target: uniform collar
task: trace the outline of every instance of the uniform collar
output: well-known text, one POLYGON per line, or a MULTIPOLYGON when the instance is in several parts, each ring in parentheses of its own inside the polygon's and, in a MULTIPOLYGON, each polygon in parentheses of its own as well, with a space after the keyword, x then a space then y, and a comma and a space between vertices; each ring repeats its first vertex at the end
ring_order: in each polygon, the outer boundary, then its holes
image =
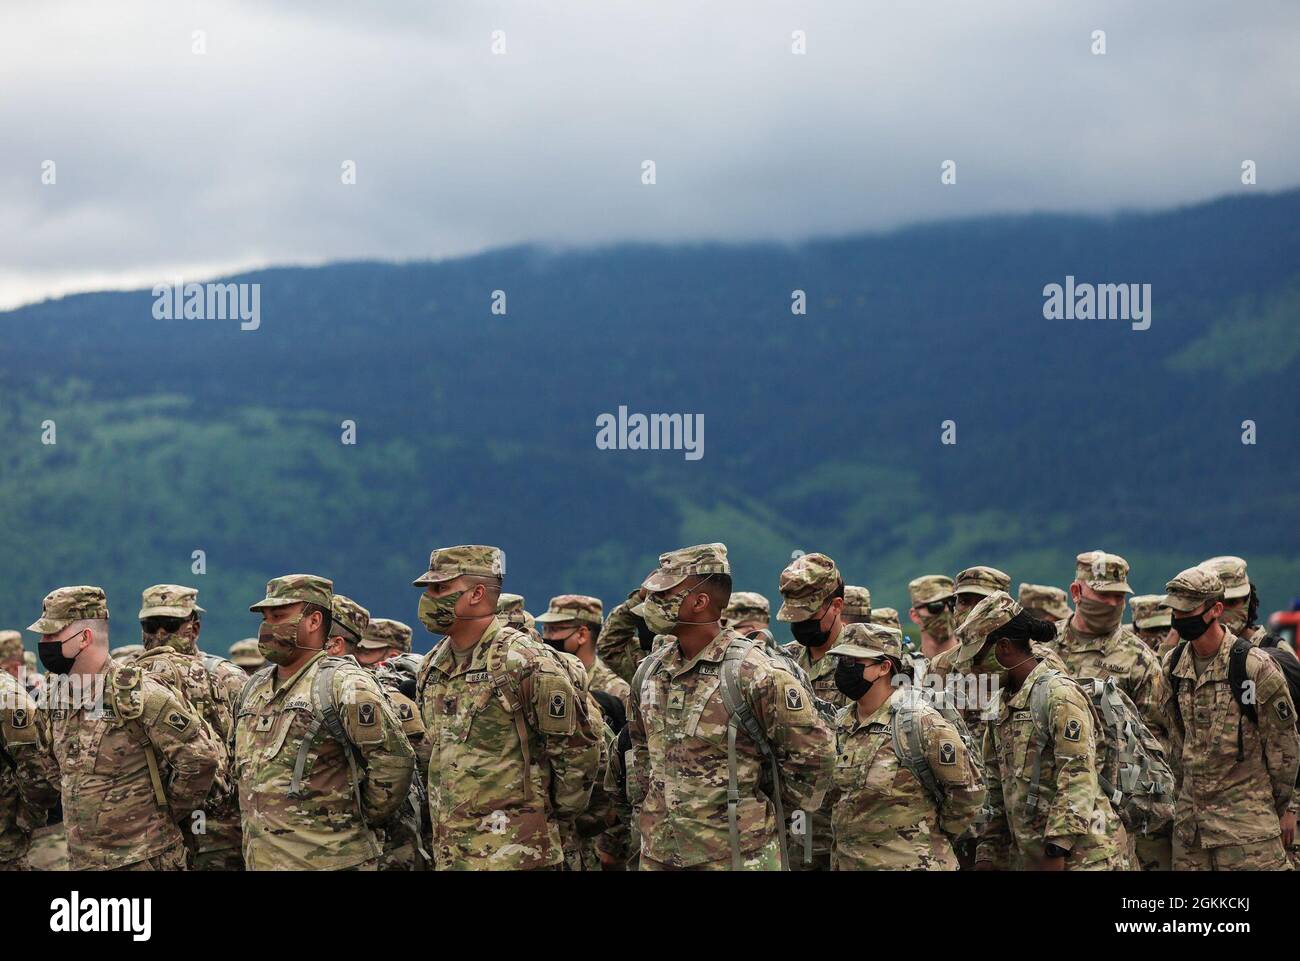
MULTIPOLYGON (((495 617, 489 624, 471 650, 471 657, 465 667, 465 672, 483 669, 486 665, 488 653, 493 643, 500 635, 505 622, 495 617)), ((452 677, 456 669, 456 662, 449 636, 445 638, 434 651, 432 667, 452 677)))
POLYGON ((723 659, 726 651, 731 642, 740 636, 731 628, 723 628, 718 635, 693 658, 686 660, 675 637, 667 649, 661 663, 666 670, 675 677, 692 669, 699 663, 720 663, 723 659))
POLYGON ((323 649, 315 654, 297 671, 277 687, 275 671, 270 672, 267 688, 268 692, 268 700, 284 694, 296 685, 310 668, 327 655, 323 649))
POLYGON ((1188 680, 1195 686, 1214 681, 1226 680, 1228 675, 1228 658, 1232 645, 1237 638, 1225 629, 1223 638, 1218 650, 1213 656, 1198 679, 1194 665, 1195 649, 1188 640, 1178 663, 1172 672, 1173 676, 1188 680))
POLYGON ((1037 681, 1046 673, 1051 670, 1045 660, 1039 660, 1036 666, 1026 677, 1021 686, 1010 699, 1007 703, 1008 710, 1022 710, 1027 707, 1031 690, 1037 681))
POLYGON ((1123 630, 1123 624, 1118 625, 1110 632, 1104 635, 1095 636, 1082 634, 1072 626, 1073 616, 1063 621, 1063 627, 1058 637, 1058 643, 1062 648, 1072 652, 1093 651, 1105 651, 1110 648, 1123 630))

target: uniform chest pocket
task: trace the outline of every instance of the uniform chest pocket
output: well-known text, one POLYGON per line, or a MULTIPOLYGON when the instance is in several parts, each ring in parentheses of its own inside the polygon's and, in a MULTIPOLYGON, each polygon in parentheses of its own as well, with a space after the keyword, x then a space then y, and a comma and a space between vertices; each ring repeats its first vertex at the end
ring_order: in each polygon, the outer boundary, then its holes
POLYGON ((1002 729, 1002 742, 1000 746, 1005 765, 1015 777, 1029 779, 1032 775, 1032 767, 1037 751, 1036 746, 1036 727, 1028 711, 1017 712, 1002 729))
POLYGON ((698 738, 716 744, 726 744, 729 718, 720 692, 721 680, 720 676, 699 675, 692 684, 684 687, 671 688, 668 693, 667 716, 670 720, 676 717, 678 725, 686 737, 698 738))
POLYGON ((873 769, 880 766, 874 762, 885 741, 880 735, 855 738, 855 742, 845 751, 837 755, 833 777, 835 785, 843 795, 853 793, 869 788, 869 783, 872 779, 879 780, 881 776, 878 771, 873 774, 873 769))
POLYGON ((481 735, 485 741, 504 738, 506 728, 514 732, 513 718, 496 698, 494 689, 488 681, 468 685, 467 690, 460 694, 452 730, 456 739, 465 742, 473 731, 477 742, 481 735), (494 704, 500 710, 494 710, 494 704))
POLYGON ((271 761, 288 745, 291 750, 296 750, 313 726, 314 717, 308 704, 287 706, 277 714, 268 708, 257 718, 256 725, 260 728, 269 728, 262 736, 265 745, 261 754, 262 761, 271 761))
POLYGON ((146 766, 143 750, 145 740, 137 724, 127 724, 99 724, 83 744, 83 748, 94 758, 93 773, 101 775, 126 775, 146 766))

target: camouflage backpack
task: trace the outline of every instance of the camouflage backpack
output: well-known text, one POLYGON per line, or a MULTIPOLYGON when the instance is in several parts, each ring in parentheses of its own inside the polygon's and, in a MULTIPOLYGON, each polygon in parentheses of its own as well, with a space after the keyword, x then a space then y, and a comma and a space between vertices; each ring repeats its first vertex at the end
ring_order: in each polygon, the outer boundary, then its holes
MULTIPOLYGON (((1108 797, 1127 829, 1140 834, 1148 834, 1159 829, 1174 816, 1175 780, 1159 741, 1145 725, 1136 706, 1118 686, 1115 677, 1074 679, 1089 699, 1098 736, 1097 775, 1100 788, 1108 797)), ((1036 681, 1029 694, 1029 705, 1035 728, 1033 768, 1027 802, 1029 811, 1035 810, 1040 800, 1041 758, 1050 736, 1049 685, 1042 682, 1051 676, 1064 676, 1058 671, 1048 671, 1036 681)))
MULTIPOLYGON (((965 748, 969 773, 981 784, 985 779, 982 745, 977 744, 960 711, 955 707, 953 693, 942 690, 926 692, 910 684, 901 695, 896 696, 891 721, 891 733, 893 748, 899 761, 919 782, 938 807, 943 805, 947 795, 935 776, 925 752, 921 734, 921 704, 928 704, 955 728, 965 748)), ((985 806, 969 831, 976 836, 987 821, 991 811, 985 806)))
MULTIPOLYGON (((743 859, 739 845, 738 810, 740 800, 736 756, 737 732, 742 729, 757 747, 769 770, 768 795, 774 806, 778 828, 782 870, 790 870, 788 831, 781 794, 779 765, 774 751, 742 690, 740 679, 740 665, 754 647, 758 646, 799 682, 810 703, 826 718, 833 718, 837 710, 834 705, 817 697, 807 674, 790 655, 776 643, 770 631, 762 629, 748 636, 739 636, 726 647, 720 671, 720 691, 724 707, 727 712, 728 818, 733 870, 743 870, 743 859)), ((668 645, 659 645, 638 667, 631 684, 631 703, 638 706, 644 681, 657 667, 668 650, 668 645)), ((804 864, 811 863, 811 832, 804 831, 804 864)))

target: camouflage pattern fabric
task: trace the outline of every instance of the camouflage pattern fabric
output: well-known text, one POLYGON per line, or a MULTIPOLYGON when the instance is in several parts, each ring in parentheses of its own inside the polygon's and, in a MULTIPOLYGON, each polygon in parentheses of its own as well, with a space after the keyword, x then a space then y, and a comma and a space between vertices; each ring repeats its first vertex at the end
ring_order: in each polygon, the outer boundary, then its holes
POLYGON ((783 602, 776 615, 778 621, 792 622, 806 620, 815 617, 843 581, 834 561, 826 555, 820 553, 803 554, 791 562, 782 572, 779 579, 779 588, 783 602))
POLYGON ((846 585, 844 591, 844 603, 842 609, 843 615, 865 618, 869 618, 872 612, 871 596, 868 588, 859 586, 846 585))
POLYGON ((842 708, 836 719, 837 757, 834 775, 837 797, 831 812, 834 838, 831 867, 835 870, 958 870, 958 862, 951 842, 971 826, 985 801, 985 786, 966 756, 966 747, 955 729, 936 709, 915 698, 923 752, 945 796, 940 806, 910 770, 901 763, 893 746, 892 721, 900 697, 908 695, 900 690, 863 721, 859 719, 856 703, 842 708))
POLYGON ((248 673, 266 666, 267 662, 260 652, 256 638, 248 638, 234 643, 229 647, 230 661, 248 673))
POLYGON ((302 603, 312 603, 327 611, 332 610, 333 583, 329 579, 311 574, 290 574, 275 578, 268 582, 264 599, 250 606, 249 611, 256 612, 270 608, 287 606, 302 603))
POLYGON ((190 822, 190 812, 201 809, 220 766, 221 751, 198 716, 164 685, 132 665, 120 665, 110 659, 104 668, 105 690, 102 713, 93 704, 75 703, 59 691, 51 689, 50 720, 53 750, 59 769, 70 866, 72 870, 121 868, 175 850, 183 851, 183 839, 175 821, 190 822), (163 779, 167 806, 158 803, 147 759, 147 748, 152 748, 163 779))
POLYGON ((35 702, 19 682, 5 670, 0 670, 0 748, 9 762, 0 762, 0 870, 17 870, 26 867, 33 829, 44 825, 46 814, 59 800, 59 774, 50 751, 49 736, 35 702))
POLYGON ((583 671, 574 676, 570 665, 547 647, 495 619, 480 637, 467 663, 458 666, 447 638, 426 655, 420 669, 418 701, 432 751, 427 778, 436 869, 519 869, 555 866, 564 860, 558 822, 573 819, 588 807, 601 759, 599 717, 591 717, 583 671), (506 696, 518 699, 530 765, 526 766, 514 711, 506 708, 506 696), (507 690, 494 690, 493 670, 500 674, 507 690))
POLYGON ((597 640, 597 655, 619 677, 630 684, 637 668, 648 652, 641 647, 632 610, 641 602, 641 589, 630 592, 626 600, 612 609, 597 640))
POLYGON ((616 697, 623 703, 624 709, 629 715, 631 710, 630 697, 631 690, 630 684, 614 673, 600 658, 596 657, 586 672, 589 691, 604 691, 616 697))
POLYGON ((152 617, 168 617, 186 619, 196 614, 207 613, 197 603, 197 589, 180 585, 168 584, 159 584, 145 589, 142 593, 142 606, 137 618, 141 620, 152 617))
POLYGON ((902 626, 898 611, 891 607, 878 607, 872 609, 868 617, 868 623, 877 624, 894 628, 902 634, 902 626))
MULTIPOLYGON (((662 657, 645 679, 629 725, 634 757, 627 784, 631 801, 639 809, 643 867, 731 869, 727 803, 727 712, 720 693, 722 659, 728 646, 745 640, 726 628, 695 657, 688 661, 673 638, 663 648, 662 657)), ((819 809, 829 784, 834 761, 834 733, 812 706, 798 680, 758 645, 753 645, 740 665, 739 682, 744 696, 779 760, 786 813, 819 809)), ((738 818, 741 851, 746 857, 746 867, 761 869, 775 866, 768 853, 779 840, 774 805, 761 789, 764 765, 758 747, 744 734, 737 736, 736 765, 741 796, 738 818)))
POLYGON ((31 870, 40 871, 69 871, 69 859, 65 826, 60 822, 56 824, 37 828, 32 831, 30 847, 27 858, 31 870))
POLYGON ((1053 622, 1071 616, 1073 612, 1070 606, 1070 595, 1065 590, 1047 585, 1020 583, 1018 591, 1018 602, 1034 616, 1053 622))
POLYGON ((745 591, 733 591, 726 607, 722 613, 723 626, 733 626, 737 624, 755 622, 766 626, 770 620, 770 606, 767 598, 758 593, 745 591))
POLYGON ((997 717, 987 725, 983 740, 989 803, 993 817, 977 843, 977 860, 1005 866, 1009 861, 1031 870, 1041 861, 1048 841, 1068 850, 1065 870, 1123 870, 1129 867, 1127 835, 1109 800, 1101 792, 1096 775, 1097 740, 1091 703, 1081 688, 1067 676, 1051 674, 1046 663, 1039 663, 1016 692, 1002 691, 997 717), (1034 758, 1035 723, 1030 710, 1030 691, 1038 681, 1050 687, 1047 701, 1050 732, 1041 754, 1040 799, 1033 810, 1027 803, 1034 758))
POLYGON ((460 545, 435 549, 431 553, 427 572, 411 582, 414 587, 447 581, 465 575, 504 579, 506 569, 505 552, 493 546, 481 545, 460 545))
POLYGON ((252 677, 244 691, 235 724, 233 749, 244 840, 244 860, 248 870, 338 870, 357 867, 380 858, 383 843, 375 831, 405 802, 415 764, 414 753, 390 704, 374 677, 349 658, 329 659, 323 652, 315 655, 292 676, 278 683, 273 666, 252 677), (332 684, 343 730, 354 747, 361 784, 361 811, 358 807, 344 746, 322 728, 302 778, 299 798, 289 796, 295 763, 303 741, 309 737, 321 707, 313 699, 313 679, 329 660, 338 665, 332 684))

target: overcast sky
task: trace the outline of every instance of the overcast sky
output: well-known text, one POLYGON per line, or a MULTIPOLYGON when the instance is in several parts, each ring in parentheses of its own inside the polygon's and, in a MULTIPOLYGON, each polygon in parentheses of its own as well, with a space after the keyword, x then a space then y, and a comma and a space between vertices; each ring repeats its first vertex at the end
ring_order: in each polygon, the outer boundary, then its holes
POLYGON ((332 0, 114 3, 3 0, 0 20, 0 308, 68 291, 194 280, 249 266, 368 258, 435 259, 523 241, 586 245, 622 239, 798 239, 974 213, 1164 207, 1248 189, 1272 191, 1300 184, 1300 4, 1293 0, 1126 2, 646 0, 355 3, 332 0), (1257 162, 1259 187, 1240 186, 1240 163, 1257 162), (940 185, 940 164, 957 161, 957 185, 940 185), (341 163, 356 162, 357 184, 340 184, 341 163), (790 52, 794 30, 806 31, 807 55, 790 52), (641 163, 657 164, 657 184, 641 185, 641 163), (1095 29, 1106 30, 1106 55, 1090 52, 1095 29), (55 161, 57 184, 41 185, 42 163, 55 161), (195 30, 206 31, 206 54, 192 53, 195 30), (505 34, 506 54, 491 53, 496 30, 505 34))

